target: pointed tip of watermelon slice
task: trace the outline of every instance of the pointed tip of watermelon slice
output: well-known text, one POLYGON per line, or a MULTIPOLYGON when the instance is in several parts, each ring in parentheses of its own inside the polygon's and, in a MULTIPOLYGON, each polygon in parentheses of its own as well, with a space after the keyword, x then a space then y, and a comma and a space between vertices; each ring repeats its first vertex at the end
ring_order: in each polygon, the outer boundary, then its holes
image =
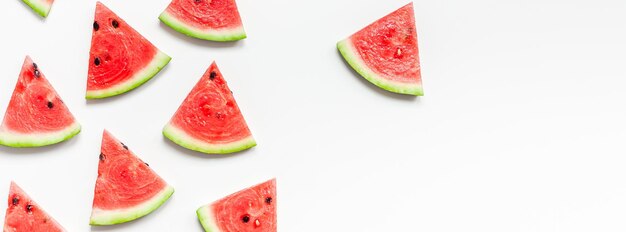
POLYGON ((24 0, 22 1, 26 4, 31 8, 39 15, 45 18, 47 17, 51 9, 52 5, 52 1, 40 0, 24 0))
POLYGON ((175 30, 190 37, 206 40, 221 42, 228 42, 241 40, 247 38, 247 35, 242 25, 238 27, 220 30, 204 30, 194 27, 183 22, 178 19, 166 11, 164 11, 159 17, 160 21, 175 30))
POLYGON ((93 209, 90 220, 90 225, 96 226, 111 225, 119 224, 131 221, 140 218, 149 214, 159 208, 163 204, 172 196, 174 192, 174 187, 168 186, 149 200, 144 202, 139 205, 130 208, 114 210, 103 210, 95 208, 93 209))
POLYGON ((251 136, 249 136, 243 139, 229 143, 223 144, 215 144, 202 141, 192 137, 182 130, 178 128, 170 123, 168 123, 163 130, 163 135, 175 143, 181 146, 191 150, 200 152, 208 154, 227 154, 234 153, 246 150, 256 146, 257 144, 255 139, 251 136))
POLYGON ((421 83, 406 83, 389 80, 381 76, 366 65, 354 48, 350 39, 346 39, 337 43, 337 47, 343 57, 353 69, 371 83, 385 90, 396 93, 420 96, 424 95, 421 83))

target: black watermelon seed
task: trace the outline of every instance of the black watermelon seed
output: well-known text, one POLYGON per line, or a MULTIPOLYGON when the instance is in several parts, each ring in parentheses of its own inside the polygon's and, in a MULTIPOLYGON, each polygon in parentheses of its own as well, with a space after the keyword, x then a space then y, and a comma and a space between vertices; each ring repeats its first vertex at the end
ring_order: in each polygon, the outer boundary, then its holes
POLYGON ((200 0, 195 0, 195 3, 200 3, 202 1, 200 0))
POLYGON ((147 166, 151 166, 149 164, 144 162, 144 164, 147 166))
POLYGON ((271 198, 273 197, 267 197, 265 200, 265 201, 267 204, 271 204, 273 199, 271 198))
POLYGON ((211 73, 210 71, 210 80, 213 80, 216 76, 217 75, 216 72, 212 71, 211 73))
POLYGON ((100 153, 99 158, 99 160, 104 161, 106 158, 106 156, 102 153, 100 153))
POLYGON ((94 60, 94 64, 97 66, 99 66, 101 63, 99 56, 98 58, 97 56, 94 60))
POLYGON ((33 63, 33 67, 36 71, 38 68, 38 67, 36 63, 33 63))
POLYGON ((244 223, 248 223, 250 220, 250 216, 246 214, 246 216, 245 214, 242 218, 242 220, 244 223))
POLYGON ((50 110, 51 109, 54 107, 54 104, 50 101, 48 101, 47 106, 50 110))
POLYGON ((12 200, 12 204, 14 205, 18 205, 19 203, 19 198, 17 197, 13 197, 12 200))
POLYGON ((40 76, 40 74, 39 70, 35 69, 34 72, 35 77, 39 78, 40 76))
POLYGON ((128 150, 128 147, 123 143, 121 143, 124 149, 128 150))
POLYGON ((112 26, 115 28, 118 28, 119 26, 119 24, 117 20, 113 20, 112 22, 112 26))
POLYGON ((93 25, 93 29, 96 31, 100 30, 99 29, 99 25, 97 21, 94 21, 93 25))
POLYGON ((30 204, 29 203, 26 207, 26 211, 30 213, 31 211, 32 213, 32 209, 34 207, 30 204))

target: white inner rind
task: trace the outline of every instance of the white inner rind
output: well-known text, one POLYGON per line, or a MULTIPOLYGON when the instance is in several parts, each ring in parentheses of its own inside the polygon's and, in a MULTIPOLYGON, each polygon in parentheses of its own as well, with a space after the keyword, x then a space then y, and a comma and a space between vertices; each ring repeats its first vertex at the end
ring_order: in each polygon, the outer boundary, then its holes
POLYGON ((221 231, 217 226, 216 219, 213 213, 212 206, 210 205, 206 205, 201 207, 197 210, 197 215, 200 222, 202 226, 205 230, 207 232, 221 232, 221 231))
POLYGON ((168 123, 163 130, 164 135, 170 139, 174 142, 182 146, 192 150, 208 153, 226 153, 235 152, 247 149, 252 147, 256 145, 256 141, 251 135, 247 137, 237 141, 228 143, 211 143, 199 140, 191 136, 182 130, 178 128, 171 123, 168 123))
POLYGON ((112 210, 104 210, 97 208, 93 208, 90 221, 90 225, 109 225, 118 224, 126 222, 131 221, 144 216, 150 213, 158 208, 166 201, 167 201, 174 192, 174 188, 168 185, 156 195, 150 199, 136 206, 128 208, 112 210))
POLYGON ((168 55, 158 50, 157 49, 157 53, 149 64, 140 71, 136 73, 130 78, 123 82, 105 89, 97 90, 87 90, 86 95, 88 99, 95 98, 100 98, 112 96, 124 93, 129 91, 139 86, 150 79, 158 73, 171 59, 168 55))
POLYGON ((49 145, 61 142, 65 140, 70 138, 81 131, 81 127, 78 122, 74 122, 69 126, 61 130, 52 132, 42 133, 28 133, 28 134, 17 132, 12 131, 6 128, 0 128, 0 144, 15 147, 33 147, 49 145))

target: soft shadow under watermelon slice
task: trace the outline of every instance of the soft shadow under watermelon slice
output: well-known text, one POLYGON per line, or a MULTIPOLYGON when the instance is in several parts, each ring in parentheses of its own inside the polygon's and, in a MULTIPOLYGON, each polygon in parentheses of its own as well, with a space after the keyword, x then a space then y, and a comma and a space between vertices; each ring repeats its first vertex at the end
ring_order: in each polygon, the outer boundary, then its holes
POLYGON ((13 182, 11 182, 10 190, 8 198, 8 206, 6 211, 4 228, 3 231, 8 232, 61 232, 65 230, 57 221, 50 216, 17 185, 13 182))
POLYGON ((172 0, 168 7, 159 17, 162 22, 175 30, 188 36, 200 39, 215 41, 234 41, 243 39, 247 37, 239 13, 235 0, 172 0))
POLYGON ((122 19, 114 13, 103 4, 98 2, 96 6, 95 17, 93 24, 93 28, 89 64, 86 98, 90 99, 105 98, 121 94, 127 92, 136 88, 149 80, 168 64, 171 58, 157 48, 122 19))
POLYGON ((38 65, 27 56, 24 61, 20 74, 0 128, 0 144, 12 147, 39 147, 58 143, 71 138, 80 132, 81 127, 52 86, 48 81, 38 65))
POLYGON ((168 124, 163 128, 163 134, 168 138, 182 147, 201 152, 215 154, 224 154, 236 152, 248 149, 255 146, 256 142, 253 137, 235 100, 232 93, 227 85, 226 81, 214 61, 209 68, 188 95, 176 112, 168 124))
POLYGON ((99 156, 98 175, 96 182, 94 193, 93 207, 90 222, 91 225, 109 225, 118 224, 131 221, 144 216, 159 208, 162 204, 166 202, 174 192, 174 188, 169 185, 150 168, 148 163, 144 162, 132 153, 126 145, 118 140, 105 129, 102 139, 101 152, 99 156))
POLYGON ((421 72, 413 6, 412 2, 369 25, 346 39, 338 42, 337 47, 344 58, 353 69, 370 82, 381 88, 392 92, 419 96, 423 95, 421 76, 421 72))
POLYGON ((276 208, 277 210, 276 180, 273 179, 252 187, 245 189, 209 204, 201 207, 196 211, 200 222, 206 232, 277 232, 277 219, 276 208))

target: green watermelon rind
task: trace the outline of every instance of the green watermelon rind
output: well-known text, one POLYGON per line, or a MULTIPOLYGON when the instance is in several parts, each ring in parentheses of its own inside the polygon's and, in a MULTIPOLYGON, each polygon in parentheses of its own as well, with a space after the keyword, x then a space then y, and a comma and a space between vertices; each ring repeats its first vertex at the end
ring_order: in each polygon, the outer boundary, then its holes
POLYGON ((166 11, 165 11, 158 17, 161 21, 173 29, 181 33, 194 38, 213 41, 223 42, 236 41, 248 38, 242 25, 237 28, 220 30, 208 31, 196 28, 190 25, 185 24, 176 18, 166 11))
POLYGON ((367 80, 377 86, 385 90, 396 93, 412 95, 419 96, 423 96, 423 89, 421 83, 415 84, 399 82, 395 81, 391 81, 380 75, 367 66, 363 60, 354 48, 349 38, 337 43, 337 47, 343 57, 348 63, 351 67, 367 80))
POLYGON ((51 9, 52 6, 53 5, 44 3, 42 0, 23 0, 23 2, 33 9, 36 13, 45 18, 46 17, 47 17, 51 9))
POLYGON ((199 219, 200 223, 206 232, 221 232, 215 221, 215 217, 212 212, 212 205, 206 205, 201 207, 196 211, 198 219, 199 219))
POLYGON ((96 90, 88 90, 86 94, 86 99, 98 99, 110 97, 122 94, 132 90, 140 86, 151 79, 163 69, 170 61, 171 57, 164 53, 159 50, 150 63, 140 71, 139 71, 126 81, 124 82, 106 89, 96 90))
POLYGON ((34 147, 40 147, 59 143, 67 140, 73 137, 78 134, 81 130, 81 125, 75 122, 69 126, 64 129, 54 132, 45 133, 27 134, 15 132, 7 131, 9 130, 0 131, 0 145, 19 148, 34 147))
POLYGON ((164 127, 163 132, 164 136, 172 141, 177 144, 188 149, 204 153, 211 154, 226 154, 233 153, 249 149, 257 145, 255 139, 251 136, 244 138, 240 140, 224 144, 213 144, 198 140, 192 137, 182 130, 178 128, 170 123, 169 123, 164 127))
POLYGON ((131 221, 140 218, 149 214, 160 207, 163 204, 172 196, 174 192, 174 188, 170 186, 167 186, 160 192, 150 199, 144 202, 139 205, 130 208, 113 210, 104 210, 94 209, 91 215, 90 221, 90 225, 97 226, 112 225, 119 224, 131 221))

